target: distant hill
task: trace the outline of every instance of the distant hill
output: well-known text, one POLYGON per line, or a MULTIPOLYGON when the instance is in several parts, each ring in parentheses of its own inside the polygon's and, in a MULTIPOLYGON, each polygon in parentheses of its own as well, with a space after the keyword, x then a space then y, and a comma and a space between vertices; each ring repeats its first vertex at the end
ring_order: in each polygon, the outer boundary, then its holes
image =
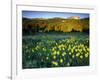
POLYGON ((80 19, 80 17, 78 16, 72 16, 68 18, 66 19, 80 19))
POLYGON ((32 19, 28 18, 23 17, 22 20, 30 20, 32 19))

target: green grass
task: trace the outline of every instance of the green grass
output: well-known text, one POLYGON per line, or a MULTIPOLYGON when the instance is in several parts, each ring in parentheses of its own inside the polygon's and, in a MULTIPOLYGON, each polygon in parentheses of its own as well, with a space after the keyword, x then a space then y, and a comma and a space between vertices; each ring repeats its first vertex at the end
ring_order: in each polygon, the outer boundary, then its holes
POLYGON ((22 61, 23 65, 22 65, 24 69, 31 68, 43 68, 60 67, 64 67, 81 66, 89 66, 89 52, 90 54, 89 49, 89 34, 82 32, 72 32, 68 33, 58 32, 50 32, 46 33, 36 33, 33 35, 27 36, 23 36, 22 45, 22 59, 23 59, 22 61))

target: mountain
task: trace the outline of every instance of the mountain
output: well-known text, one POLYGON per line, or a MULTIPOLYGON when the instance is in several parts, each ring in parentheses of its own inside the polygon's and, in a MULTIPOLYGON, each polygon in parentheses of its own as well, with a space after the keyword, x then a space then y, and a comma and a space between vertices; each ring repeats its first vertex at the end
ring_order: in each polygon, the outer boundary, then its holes
POLYGON ((80 17, 78 16, 72 16, 70 17, 66 18, 68 19, 80 19, 80 17))

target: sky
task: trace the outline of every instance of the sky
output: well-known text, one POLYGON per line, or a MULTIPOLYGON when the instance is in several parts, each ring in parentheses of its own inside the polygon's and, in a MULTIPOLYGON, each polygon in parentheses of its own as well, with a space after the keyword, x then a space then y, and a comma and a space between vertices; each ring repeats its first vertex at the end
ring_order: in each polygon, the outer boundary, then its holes
POLYGON ((85 18, 89 17, 89 14, 85 13, 76 13, 62 12, 50 12, 36 11, 22 11, 22 17, 29 18, 54 18, 54 17, 67 18, 73 16, 79 16, 81 18, 85 18))

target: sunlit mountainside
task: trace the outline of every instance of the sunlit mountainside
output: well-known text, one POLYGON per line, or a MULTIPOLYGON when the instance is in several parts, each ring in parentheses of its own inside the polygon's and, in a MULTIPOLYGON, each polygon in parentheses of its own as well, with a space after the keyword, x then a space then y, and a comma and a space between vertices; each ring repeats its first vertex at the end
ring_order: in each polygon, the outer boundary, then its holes
POLYGON ((46 19, 48 18, 30 18, 32 19, 28 18, 24 18, 22 19, 23 23, 22 25, 23 29, 23 34, 29 34, 37 32, 41 30, 41 31, 46 32, 53 31, 68 32, 76 31, 79 32, 85 31, 89 32, 89 18, 88 17, 86 18, 81 18, 78 16, 70 16, 72 17, 64 18, 57 17, 51 18, 46 19))

